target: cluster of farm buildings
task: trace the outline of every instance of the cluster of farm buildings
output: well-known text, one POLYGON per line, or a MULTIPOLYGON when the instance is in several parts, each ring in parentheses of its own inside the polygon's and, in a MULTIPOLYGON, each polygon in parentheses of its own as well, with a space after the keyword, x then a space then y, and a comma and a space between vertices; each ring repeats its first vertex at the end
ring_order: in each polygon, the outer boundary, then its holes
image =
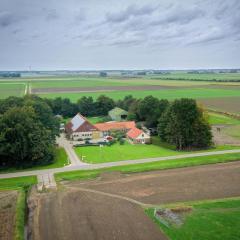
POLYGON ((111 133, 114 131, 118 131, 122 132, 129 141, 134 144, 141 144, 150 143, 150 134, 136 127, 136 123, 133 121, 125 121, 126 117, 126 114, 118 109, 114 109, 108 113, 110 117, 111 117, 113 121, 101 123, 93 124, 88 121, 88 119, 83 116, 79 113, 75 116, 67 123, 65 127, 65 131, 67 135, 71 140, 76 141, 82 141, 87 140, 95 142, 95 143, 105 141, 111 138, 111 133), (113 114, 118 113, 120 114, 113 114))

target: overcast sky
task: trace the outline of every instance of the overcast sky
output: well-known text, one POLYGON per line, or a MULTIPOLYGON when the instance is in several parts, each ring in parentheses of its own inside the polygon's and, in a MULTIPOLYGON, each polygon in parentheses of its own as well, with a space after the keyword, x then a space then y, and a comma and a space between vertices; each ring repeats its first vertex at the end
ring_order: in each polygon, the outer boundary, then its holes
POLYGON ((31 65, 31 70, 46 70, 67 69, 72 70, 95 69, 175 69, 198 68, 240 68, 240 0, 160 0, 156 1, 146 0, 21 0, 0 0, 0 70, 28 70, 31 65))

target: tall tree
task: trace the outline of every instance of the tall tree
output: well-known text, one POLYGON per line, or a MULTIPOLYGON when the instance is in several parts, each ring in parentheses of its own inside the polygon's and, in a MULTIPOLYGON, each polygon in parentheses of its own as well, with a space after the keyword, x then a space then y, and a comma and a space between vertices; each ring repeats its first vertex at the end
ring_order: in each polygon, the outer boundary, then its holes
POLYGON ((90 96, 88 97, 84 96, 80 98, 77 103, 80 113, 84 115, 85 116, 92 116, 96 115, 96 111, 94 101, 92 97, 90 96))
POLYGON ((110 98, 104 95, 102 95, 98 97, 96 101, 96 106, 98 116, 99 115, 103 115, 101 116, 107 115, 109 111, 115 107, 115 103, 114 103, 113 99, 110 98))
POLYGON ((175 145, 177 149, 181 150, 188 148, 202 148, 209 147, 212 143, 212 138, 211 129, 208 123, 204 117, 204 114, 201 108, 198 107, 196 101, 192 99, 181 99, 179 100, 175 100, 161 117, 159 121, 158 129, 159 135, 161 139, 175 145))
POLYGON ((32 107, 15 107, 8 110, 0 117, 0 166, 4 167, 8 166, 21 167, 31 166, 39 164, 44 164, 52 162, 54 157, 54 141, 51 135, 51 131, 45 128, 38 118, 32 107))

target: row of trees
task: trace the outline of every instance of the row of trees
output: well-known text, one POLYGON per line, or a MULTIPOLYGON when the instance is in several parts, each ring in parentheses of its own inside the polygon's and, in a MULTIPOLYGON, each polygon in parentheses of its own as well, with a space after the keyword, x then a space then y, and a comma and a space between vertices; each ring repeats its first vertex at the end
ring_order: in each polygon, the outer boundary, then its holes
POLYGON ((12 97, 0 101, 0 168, 11 167, 26 167, 51 163, 54 159, 55 150, 54 149, 55 139, 59 132, 59 122, 54 116, 51 108, 45 101, 38 97, 34 96, 27 96, 23 98, 12 97))

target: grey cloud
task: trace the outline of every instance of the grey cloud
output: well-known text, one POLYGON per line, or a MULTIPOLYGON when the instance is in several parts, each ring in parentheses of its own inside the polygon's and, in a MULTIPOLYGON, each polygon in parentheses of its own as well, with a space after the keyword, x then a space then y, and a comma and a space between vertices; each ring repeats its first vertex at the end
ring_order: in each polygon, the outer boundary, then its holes
POLYGON ((15 23, 16 23, 22 19, 23 19, 23 17, 18 16, 11 12, 5 11, 1 12, 0 13, 0 26, 3 27, 7 27, 15 23))
POLYGON ((132 16, 142 16, 152 14, 158 8, 154 5, 149 4, 140 7, 136 5, 131 5, 124 10, 120 12, 111 13, 107 13, 106 16, 106 20, 110 22, 122 22, 127 20, 132 16))

